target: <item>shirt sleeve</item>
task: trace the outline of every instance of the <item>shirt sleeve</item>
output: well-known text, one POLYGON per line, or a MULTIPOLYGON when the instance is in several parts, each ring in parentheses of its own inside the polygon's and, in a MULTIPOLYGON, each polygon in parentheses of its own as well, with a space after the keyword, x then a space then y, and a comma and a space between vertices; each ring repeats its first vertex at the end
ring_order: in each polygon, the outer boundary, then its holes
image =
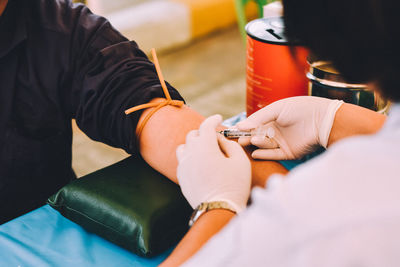
MULTIPOLYGON (((149 102, 152 98, 165 97, 153 65, 133 41, 129 41, 113 28, 107 20, 90 12, 86 7, 80 5, 72 8, 72 12, 76 14, 76 24, 73 31, 71 45, 72 49, 73 77, 71 103, 72 115, 76 120, 79 127, 91 138, 115 147, 122 148, 131 154, 136 152, 136 141, 135 130, 142 111, 136 112, 127 116, 124 111, 131 107, 149 102)), ((171 97, 177 100, 183 100, 179 93, 167 83, 171 97)))
MULTIPOLYGON (((348 220, 337 214, 322 200, 322 204, 312 201, 304 201, 298 198, 292 199, 291 195, 295 194, 290 182, 279 176, 274 176, 268 183, 269 189, 265 190, 260 188, 254 189, 252 195, 253 203, 251 207, 231 221, 220 233, 216 235, 195 255, 184 264, 185 267, 196 266, 263 266, 284 267, 289 266, 308 267, 365 266, 374 267, 385 266, 397 266, 400 258, 397 249, 400 244, 399 216, 393 214, 384 216, 355 216, 358 218, 348 220), (320 205, 328 211, 321 216, 314 210, 313 206, 320 205), (339 216, 335 221, 335 215, 329 219, 329 213, 339 216), (299 201, 300 205, 292 204, 299 201)), ((353 213, 357 213, 358 209, 354 209, 353 213)), ((303 195, 303 199, 308 197, 303 195)))

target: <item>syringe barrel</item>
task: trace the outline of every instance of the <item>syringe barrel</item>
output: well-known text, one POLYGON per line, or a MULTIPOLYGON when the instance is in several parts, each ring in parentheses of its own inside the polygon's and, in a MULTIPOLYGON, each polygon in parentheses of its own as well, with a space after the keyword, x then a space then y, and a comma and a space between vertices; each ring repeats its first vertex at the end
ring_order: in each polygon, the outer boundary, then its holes
POLYGON ((248 137, 251 137, 252 135, 253 134, 249 131, 242 131, 235 129, 225 129, 222 133, 225 137, 230 138, 248 137))

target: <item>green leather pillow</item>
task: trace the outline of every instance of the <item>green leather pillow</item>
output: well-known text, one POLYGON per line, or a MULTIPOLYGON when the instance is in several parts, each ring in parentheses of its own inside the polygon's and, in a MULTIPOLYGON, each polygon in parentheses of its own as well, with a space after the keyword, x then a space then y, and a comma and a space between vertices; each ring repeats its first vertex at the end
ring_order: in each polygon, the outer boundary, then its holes
POLYGON ((131 157, 78 179, 65 186, 54 195, 48 199, 48 203, 66 217, 88 230, 120 246, 141 256, 150 257, 162 252, 177 243, 188 229, 188 222, 192 209, 183 196, 178 186, 154 170, 141 158, 131 157))

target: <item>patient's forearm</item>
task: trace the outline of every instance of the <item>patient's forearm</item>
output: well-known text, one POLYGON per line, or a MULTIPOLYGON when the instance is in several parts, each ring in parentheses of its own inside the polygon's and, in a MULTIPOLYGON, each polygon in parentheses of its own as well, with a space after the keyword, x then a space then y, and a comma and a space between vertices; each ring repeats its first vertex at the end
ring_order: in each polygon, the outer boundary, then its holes
MULTIPOLYGON (((176 183, 177 183, 176 173, 177 161, 175 152, 178 145, 185 143, 185 137, 190 130, 198 129, 200 124, 204 120, 203 116, 186 106, 179 108, 171 106, 166 106, 155 113, 149 120, 144 128, 140 138, 140 152, 143 158, 155 169, 176 183)), ((268 177, 273 173, 287 173, 286 169, 279 163, 270 161, 258 161, 252 160, 252 165, 253 185, 263 186, 268 177)), ((142 120, 152 109, 148 109, 143 112, 140 120, 142 120)), ((160 99, 154 99, 152 102, 160 101, 160 99)))

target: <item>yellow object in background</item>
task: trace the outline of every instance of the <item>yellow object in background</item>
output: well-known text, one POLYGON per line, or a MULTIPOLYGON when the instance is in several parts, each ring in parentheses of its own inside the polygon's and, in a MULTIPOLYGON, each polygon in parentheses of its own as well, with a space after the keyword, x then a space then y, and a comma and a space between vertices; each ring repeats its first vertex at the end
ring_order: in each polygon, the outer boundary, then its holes
MULTIPOLYGON (((177 2, 183 3, 189 7, 191 14, 191 21, 192 37, 194 38, 199 37, 234 24, 237 20, 234 1, 230 0, 174 0, 177 2)), ((248 16, 253 18, 257 16, 257 5, 254 3, 249 3, 246 9, 246 12, 248 16)))

